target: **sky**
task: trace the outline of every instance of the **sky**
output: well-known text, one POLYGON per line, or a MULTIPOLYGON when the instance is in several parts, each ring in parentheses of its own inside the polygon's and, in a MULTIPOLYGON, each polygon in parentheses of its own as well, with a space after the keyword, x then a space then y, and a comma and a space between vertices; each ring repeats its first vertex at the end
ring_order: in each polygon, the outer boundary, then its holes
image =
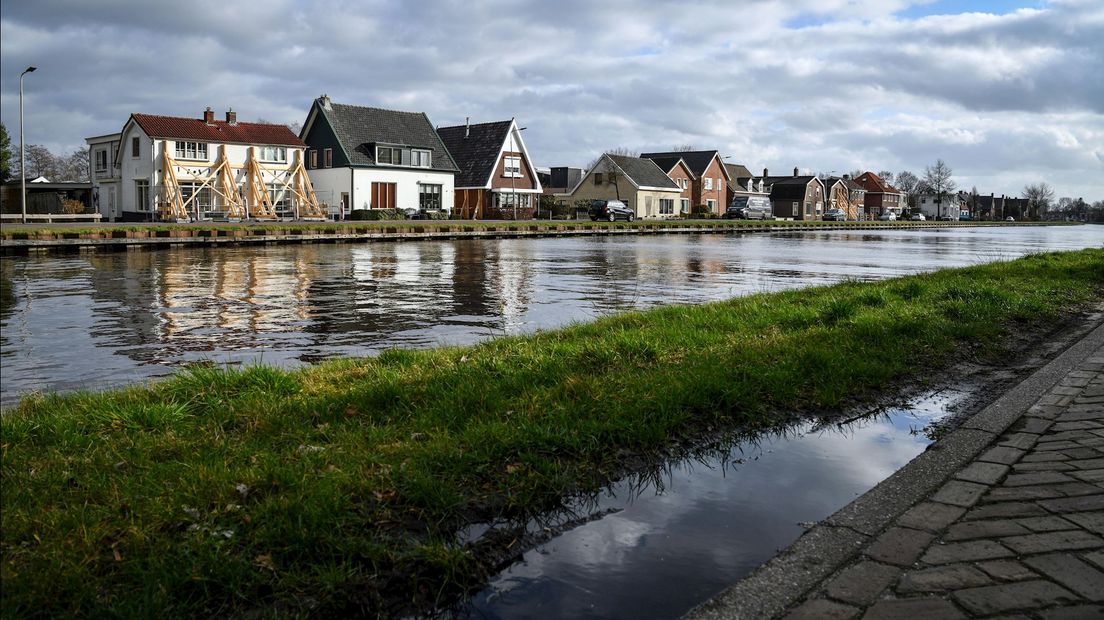
POLYGON ((26 141, 62 153, 84 146, 84 138, 118 131, 132 112, 197 117, 210 105, 219 117, 231 106, 242 119, 302 124, 313 99, 324 93, 339 103, 424 112, 439 126, 517 118, 536 166, 585 165, 602 152, 619 146, 642 152, 685 146, 713 150, 754 170, 846 173, 856 169, 922 172, 940 158, 951 167, 959 188, 1018 196, 1028 183, 1048 182, 1059 195, 1104 200, 1104 0, 995 0, 972 2, 941 0, 703 0, 683 2, 562 0, 556 3, 501 0, 314 0, 146 2, 119 0, 6 0, 0 8, 0 118, 18 145, 18 74, 30 64, 39 68, 24 79, 26 141))

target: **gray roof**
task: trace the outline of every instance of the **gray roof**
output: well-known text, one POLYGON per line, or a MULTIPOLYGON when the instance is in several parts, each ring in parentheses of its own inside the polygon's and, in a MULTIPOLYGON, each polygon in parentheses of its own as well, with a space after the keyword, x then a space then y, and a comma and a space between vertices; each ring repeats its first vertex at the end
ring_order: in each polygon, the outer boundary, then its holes
POLYGON ((606 157, 613 161, 636 186, 654 187, 681 191, 681 189, 656 163, 649 159, 626 156, 607 154, 606 157))
POLYGON ((396 111, 377 108, 331 103, 330 109, 320 106, 320 110, 326 116, 354 166, 375 166, 375 151, 370 146, 377 143, 429 149, 432 153, 431 160, 431 170, 458 172, 458 168, 425 113, 396 111))
POLYGON ((460 170, 455 180, 455 187, 483 187, 487 185, 513 121, 506 121, 438 128, 437 132, 460 170))
POLYGON ((742 164, 730 164, 726 163, 724 165, 730 176, 733 180, 740 179, 746 179, 753 176, 751 172, 742 164))
POLYGON ((695 177, 699 178, 704 174, 714 157, 718 156, 718 151, 714 150, 706 151, 682 151, 664 152, 642 153, 641 158, 657 160, 667 160, 674 157, 682 159, 695 177))
POLYGON ((768 179, 776 179, 769 182, 771 186, 770 198, 773 200, 778 199, 797 198, 805 196, 807 187, 810 182, 818 178, 814 176, 792 176, 790 177, 768 177, 768 179))

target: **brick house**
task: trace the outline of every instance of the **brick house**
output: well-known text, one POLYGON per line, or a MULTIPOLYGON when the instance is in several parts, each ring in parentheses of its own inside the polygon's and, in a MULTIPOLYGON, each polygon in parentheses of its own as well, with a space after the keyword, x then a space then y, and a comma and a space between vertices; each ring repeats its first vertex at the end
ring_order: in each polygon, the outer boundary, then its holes
POLYGON ((867 219, 876 219, 885 212, 892 212, 900 217, 906 201, 902 200, 903 192, 887 183, 876 174, 868 171, 853 180, 866 191, 864 199, 864 207, 867 219))
POLYGON ((641 158, 652 160, 662 169, 669 172, 679 171, 673 162, 680 158, 685 165, 685 170, 692 175, 690 179, 690 195, 691 205, 705 205, 716 215, 722 214, 727 205, 727 187, 731 180, 718 151, 714 150, 698 151, 655 152, 641 154, 641 158))
POLYGON ((533 166, 515 119, 504 121, 437 128, 437 132, 460 171, 455 178, 455 200, 453 210, 455 216, 465 218, 510 219, 530 219, 538 206, 543 187, 533 166))
POLYGON ((607 154, 601 157, 582 178, 577 186, 571 190, 571 201, 590 200, 620 200, 635 212, 637 218, 665 219, 677 216, 676 204, 683 190, 659 166, 649 159, 607 154))

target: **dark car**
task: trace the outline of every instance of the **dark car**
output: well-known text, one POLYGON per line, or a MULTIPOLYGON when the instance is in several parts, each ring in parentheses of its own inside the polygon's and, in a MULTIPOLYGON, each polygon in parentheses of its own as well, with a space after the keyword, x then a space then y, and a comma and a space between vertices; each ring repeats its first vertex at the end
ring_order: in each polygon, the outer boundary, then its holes
POLYGON ((600 220, 606 220, 612 222, 618 219, 623 219, 630 222, 634 221, 635 217, 635 212, 619 200, 593 200, 591 204, 589 211, 590 218, 595 221, 600 220))
POLYGON ((769 200, 765 198, 753 196, 754 197, 738 196, 733 201, 727 209, 724 215, 725 219, 774 219, 772 209, 769 200))
POLYGON ((846 213, 843 209, 833 208, 825 212, 823 218, 824 221, 846 221, 847 217, 846 213))

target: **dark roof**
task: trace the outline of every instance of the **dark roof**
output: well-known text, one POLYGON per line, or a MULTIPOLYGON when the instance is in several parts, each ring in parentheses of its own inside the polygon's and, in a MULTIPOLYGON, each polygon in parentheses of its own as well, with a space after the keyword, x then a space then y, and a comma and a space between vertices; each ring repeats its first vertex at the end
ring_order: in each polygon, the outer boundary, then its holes
MULTIPOLYGON (((718 151, 714 150, 704 151, 666 152, 642 153, 640 157, 655 160, 665 160, 673 157, 683 159, 692 174, 698 179, 704 174, 713 158, 718 155, 718 151)), ((661 168, 664 165, 659 164, 661 168)))
POLYGON ((427 116, 421 112, 406 112, 359 106, 331 103, 328 109, 322 105, 318 106, 327 119, 348 155, 353 166, 375 166, 375 151, 370 146, 376 143, 429 149, 432 153, 431 160, 431 169, 435 170, 455 172, 459 171, 427 116))
POLYGON ((656 165, 666 173, 670 173, 672 169, 676 167, 676 166, 682 158, 678 156, 672 156, 668 157, 649 157, 656 165))
POLYGON ((162 116, 135 113, 131 116, 148 136, 155 138, 185 139, 198 141, 249 144, 282 145, 298 147, 306 146, 286 125, 240 122, 233 124, 217 120, 210 124, 205 123, 203 119, 162 116))
POLYGON ((724 164, 724 165, 728 172, 730 177, 734 180, 751 178, 753 175, 743 164, 724 164))
POLYGON ((437 133, 446 147, 460 171, 455 180, 455 187, 483 187, 487 185, 513 121, 500 121, 496 122, 438 128, 437 133))
POLYGON ((641 186, 665 188, 681 190, 654 161, 648 159, 608 154, 607 156, 625 173, 636 186, 641 186))
POLYGON ((768 177, 767 183, 771 185, 770 198, 775 199, 804 198, 808 183, 817 178, 814 176, 800 176, 794 177, 768 177))

